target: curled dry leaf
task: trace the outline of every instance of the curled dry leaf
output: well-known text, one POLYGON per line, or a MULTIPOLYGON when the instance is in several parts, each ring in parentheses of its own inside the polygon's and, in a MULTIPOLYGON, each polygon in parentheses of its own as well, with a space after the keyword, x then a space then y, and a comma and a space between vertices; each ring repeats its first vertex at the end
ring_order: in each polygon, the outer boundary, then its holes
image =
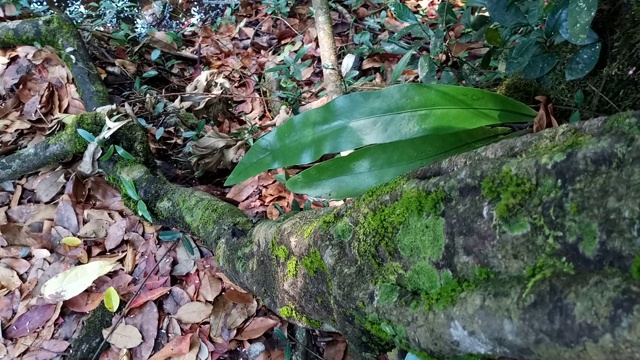
POLYGON ((541 102, 539 111, 534 121, 534 125, 533 132, 536 133, 548 128, 554 127, 554 128, 559 126, 556 120, 553 115, 553 107, 546 96, 538 96, 534 98, 541 102))
POLYGON ((109 335, 111 331, 112 327, 107 328, 102 330, 103 336, 110 343, 116 347, 122 349, 128 349, 136 347, 142 343, 142 336, 140 332, 136 327, 122 323, 120 323, 113 332, 109 335))

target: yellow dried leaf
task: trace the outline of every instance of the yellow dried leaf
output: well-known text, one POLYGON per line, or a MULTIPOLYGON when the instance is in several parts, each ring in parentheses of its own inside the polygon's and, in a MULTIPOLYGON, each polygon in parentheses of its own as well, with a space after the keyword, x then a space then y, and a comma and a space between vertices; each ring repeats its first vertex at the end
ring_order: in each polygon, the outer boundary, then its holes
POLYGON ((61 240, 62 245, 63 244, 72 247, 76 247, 81 245, 83 243, 82 240, 76 237, 66 237, 61 240))
POLYGON ((81 293, 88 288, 92 284, 94 280, 101 276, 106 274, 115 268, 118 264, 111 261, 94 261, 87 264, 76 266, 64 271, 50 279, 42 286, 41 293, 47 301, 55 302, 67 300, 81 293))
POLYGON ((110 287, 105 291, 104 296, 104 303, 106 308, 113 313, 115 313, 119 307, 120 302, 120 298, 118 293, 115 289, 114 287, 110 287))

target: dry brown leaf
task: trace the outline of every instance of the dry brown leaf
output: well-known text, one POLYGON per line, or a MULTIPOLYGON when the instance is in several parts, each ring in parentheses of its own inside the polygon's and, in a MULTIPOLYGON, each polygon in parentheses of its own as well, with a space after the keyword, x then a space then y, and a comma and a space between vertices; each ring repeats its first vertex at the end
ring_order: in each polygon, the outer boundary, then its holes
POLYGON ((0 284, 2 285, 10 291, 12 291, 22 285, 22 282, 19 277, 15 270, 7 268, 3 266, 0 266, 0 284))
POLYGON ((205 271, 202 276, 200 290, 199 288, 198 300, 211 302, 221 293, 222 287, 222 280, 210 273, 211 272, 205 271))
POLYGON ((250 195, 255 191, 259 184, 258 180, 258 176, 254 176, 240 183, 233 186, 230 190, 226 197, 241 202, 243 201, 250 195))
POLYGON ((120 323, 109 337, 109 334, 112 328, 112 327, 107 328, 102 330, 103 337, 107 339, 107 341, 118 348, 124 349, 128 349, 136 347, 142 343, 142 336, 140 332, 136 327, 122 323, 120 323))
POLYGON ((224 296, 230 301, 237 304, 248 304, 253 302, 254 301, 254 297, 252 294, 244 292, 239 291, 235 289, 228 289, 224 291, 224 296))
POLYGON ((156 304, 150 301, 142 307, 131 310, 126 318, 126 323, 139 329, 142 335, 143 343, 131 350, 132 359, 148 359, 152 353, 158 330, 158 323, 159 313, 156 304))
POLYGON ((172 357, 185 355, 190 352, 191 339, 195 334, 187 334, 176 338, 167 344, 159 351, 152 356, 149 360, 164 360, 172 357))
POLYGON ((213 306, 208 303, 194 301, 181 306, 178 310, 174 317, 180 321, 186 323, 199 323, 203 321, 208 318, 211 314, 213 306))
POLYGON ((222 337, 222 331, 223 327, 228 330, 227 314, 234 308, 234 304, 225 297, 224 296, 220 296, 215 299, 213 304, 213 308, 211 312, 210 323, 210 339, 217 343, 222 343, 226 341, 222 337))
POLYGON ((128 223, 128 219, 122 218, 110 226, 107 231, 107 235, 105 241, 105 247, 107 251, 108 251, 118 246, 122 241, 124 237, 128 223))
POLYGON ((92 219, 87 223, 79 230, 78 237, 91 238, 103 238, 107 236, 107 231, 111 224, 107 221, 102 219, 92 219))
POLYGON ((273 328, 278 325, 281 321, 267 317, 257 317, 252 320, 243 328, 239 334, 235 336, 235 339, 240 340, 246 340, 255 339, 263 335, 267 331, 273 328))
POLYGON ((246 320, 252 316, 254 316, 257 309, 257 301, 254 300, 252 303, 246 304, 239 304, 231 311, 227 320, 229 330, 230 329, 235 329, 242 325, 246 320))

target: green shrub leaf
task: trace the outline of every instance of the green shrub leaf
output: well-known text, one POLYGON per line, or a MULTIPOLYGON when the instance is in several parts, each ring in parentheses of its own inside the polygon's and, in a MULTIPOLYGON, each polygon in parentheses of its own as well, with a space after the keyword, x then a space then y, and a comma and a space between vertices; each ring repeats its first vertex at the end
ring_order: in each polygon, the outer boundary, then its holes
POLYGON ((135 187, 134 183, 131 181, 120 175, 120 179, 129 197, 134 200, 140 200, 140 198, 135 187))
POLYGON ((566 67, 565 76, 567 80, 572 80, 579 79, 587 75, 595 66, 599 59, 601 48, 601 43, 597 42, 583 47, 576 52, 567 62, 566 67))
POLYGON ((403 71, 404 71, 412 57, 414 53, 414 51, 413 50, 408 52, 400 59, 396 65, 393 70, 391 82, 392 84, 396 82, 401 75, 403 71))
POLYGON ((286 185, 291 192, 327 199, 342 199, 360 195, 369 189, 387 182, 397 177, 419 168, 454 155, 480 147, 499 140, 510 131, 504 128, 493 128, 484 127, 475 129, 462 131, 444 135, 428 135, 411 139, 366 147, 355 151, 344 157, 338 157, 314 166, 291 178, 286 185))
POLYGON ((114 152, 114 145, 110 145, 105 153, 99 159, 100 161, 104 161, 109 160, 112 156, 114 152))
POLYGON ((486 0, 486 7, 492 19, 504 26, 508 28, 529 24, 524 14, 515 2, 511 0, 486 0))
POLYGON ((96 141, 96 137, 91 133, 83 129, 77 129, 78 134, 85 140, 90 143, 91 143, 96 141))
POLYGON ((506 74, 510 75, 523 69, 530 61, 532 57, 536 52, 540 48, 535 38, 525 38, 514 48, 510 58, 509 59, 506 64, 506 74))
POLYGON ((299 114, 256 141, 225 182, 226 186, 239 183, 266 170, 294 165, 312 163, 325 154, 331 154, 359 148, 363 146, 409 139, 432 134, 446 134, 501 123, 530 122, 536 115, 536 111, 522 103, 504 96, 479 89, 448 85, 402 84, 375 91, 354 93, 342 96, 321 107, 299 114))
POLYGON ((151 223, 152 221, 151 215, 150 214, 146 205, 143 200, 138 200, 137 204, 137 208, 138 214, 144 217, 145 219, 146 220, 151 223))
POLYGON ((120 146, 119 145, 115 145, 115 148, 118 154, 122 157, 129 160, 135 160, 135 158, 128 152, 120 146))
POLYGON ((568 7, 567 21, 569 36, 574 40, 580 42, 586 40, 590 30, 591 24, 596 12, 598 4, 598 0, 569 0, 568 7))
POLYGON ((159 232, 158 237, 161 241, 169 242, 174 241, 180 238, 181 236, 181 232, 175 231, 161 231, 163 232, 159 232))
POLYGON ((545 75, 553 69, 558 62, 558 57, 554 54, 542 54, 532 58, 522 71, 523 77, 529 79, 535 79, 541 77, 545 75))

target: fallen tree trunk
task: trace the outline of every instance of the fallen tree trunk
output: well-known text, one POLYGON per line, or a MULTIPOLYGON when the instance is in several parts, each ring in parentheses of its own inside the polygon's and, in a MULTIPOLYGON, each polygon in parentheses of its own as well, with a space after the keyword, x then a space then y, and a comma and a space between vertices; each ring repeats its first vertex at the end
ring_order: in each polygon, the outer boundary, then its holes
MULTIPOLYGON (((621 114, 610 119, 603 118, 506 141, 432 165, 372 191, 340 208, 301 212, 276 221, 261 221, 255 225, 233 206, 201 192, 173 185, 149 167, 129 162, 100 164, 112 181, 121 175, 133 181, 156 222, 199 236, 215 253, 218 263, 231 280, 260 297, 266 305, 292 321, 308 327, 341 331, 349 340, 354 358, 374 358, 377 352, 396 345, 419 354, 446 358, 466 354, 525 359, 635 358, 640 349, 640 299, 637 284, 640 269, 638 236, 640 212, 637 196, 640 192, 640 135, 638 114, 621 114)), ((121 138, 136 132, 122 131, 121 138)))

